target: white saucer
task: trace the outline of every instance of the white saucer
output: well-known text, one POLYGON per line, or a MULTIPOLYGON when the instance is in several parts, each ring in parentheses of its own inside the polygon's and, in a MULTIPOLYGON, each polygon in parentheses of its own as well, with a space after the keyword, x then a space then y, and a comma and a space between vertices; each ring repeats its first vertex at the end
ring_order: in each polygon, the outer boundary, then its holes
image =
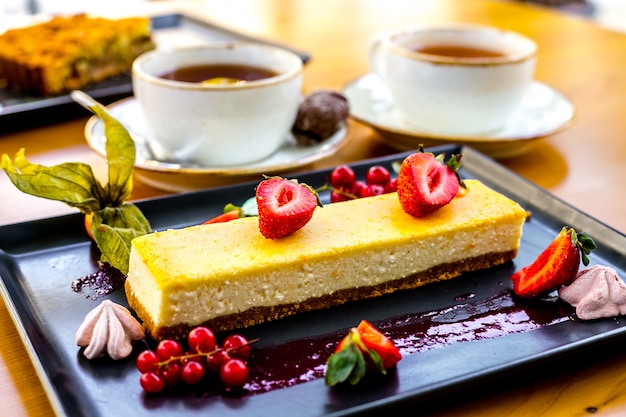
POLYGON ((568 98, 548 85, 535 81, 531 83, 520 108, 500 130, 481 136, 459 135, 451 136, 419 131, 407 124, 395 106, 390 92, 377 75, 367 74, 345 85, 343 92, 350 104, 351 117, 377 130, 381 134, 381 139, 389 145, 401 151, 415 149, 418 145, 431 146, 451 143, 469 145, 492 157, 501 159, 517 156, 530 150, 534 145, 535 140, 555 133, 567 127, 574 120, 575 108, 568 98))
MULTIPOLYGON (((345 125, 329 138, 319 143, 308 145, 297 144, 293 136, 288 135, 282 147, 268 157, 250 164, 227 167, 203 166, 170 163, 151 160, 146 149, 138 143, 135 167, 135 173, 143 182, 156 188, 174 192, 188 191, 243 181, 254 178, 261 178, 261 174, 278 174, 295 170, 332 155, 347 141, 347 129, 345 125)), ((142 112, 137 101, 131 97, 114 103, 108 106, 110 113, 131 132, 135 135, 149 141, 150 139, 142 112)), ((88 121, 85 128, 85 136, 90 147, 102 156, 106 156, 105 146, 106 140, 103 121, 98 117, 93 115, 88 121)))

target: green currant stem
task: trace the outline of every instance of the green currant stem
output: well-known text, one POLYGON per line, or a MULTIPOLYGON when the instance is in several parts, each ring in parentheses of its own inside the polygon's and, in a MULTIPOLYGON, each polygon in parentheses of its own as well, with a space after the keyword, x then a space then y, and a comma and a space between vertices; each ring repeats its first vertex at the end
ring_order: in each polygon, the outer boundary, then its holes
POLYGON ((349 193, 333 187, 329 184, 327 183, 320 187, 315 189, 316 192, 319 192, 328 190, 336 193, 346 197, 350 199, 357 199, 358 197, 353 194, 349 193))
POLYGON ((181 361, 185 359, 189 359, 199 357, 209 357, 218 352, 224 350, 228 353, 238 350, 242 348, 250 345, 259 341, 258 338, 249 341, 243 345, 231 348, 225 349, 221 348, 217 348, 212 351, 208 352, 200 352, 190 353, 184 354, 180 356, 174 356, 168 359, 157 364, 159 368, 167 365, 173 362, 177 361, 181 361))

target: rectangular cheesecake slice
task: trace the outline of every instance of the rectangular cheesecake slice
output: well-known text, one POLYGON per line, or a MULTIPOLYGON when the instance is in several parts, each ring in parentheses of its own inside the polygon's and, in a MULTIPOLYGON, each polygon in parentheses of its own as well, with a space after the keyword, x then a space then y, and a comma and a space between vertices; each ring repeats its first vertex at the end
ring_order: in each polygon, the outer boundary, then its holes
POLYGON ((229 330, 285 317, 295 313, 334 306, 353 300, 368 298, 455 277, 465 272, 488 268, 513 259, 517 253, 527 213, 519 204, 475 180, 467 180, 467 193, 457 195, 450 204, 425 217, 415 218, 403 212, 395 193, 331 204, 317 208, 310 222, 292 235, 276 240, 265 239, 259 232, 257 218, 249 217, 232 221, 153 233, 133 239, 125 291, 130 307, 137 313, 147 330, 157 339, 184 335, 193 326, 204 324, 216 330, 229 330))
POLYGON ((10 88, 46 96, 56 95, 86 86, 129 71, 135 58, 142 53, 155 47, 151 37, 151 28, 150 19, 143 17, 134 17, 119 19, 108 19, 81 14, 77 15, 55 17, 46 22, 26 27, 11 29, 0 35, 0 76, 10 88))

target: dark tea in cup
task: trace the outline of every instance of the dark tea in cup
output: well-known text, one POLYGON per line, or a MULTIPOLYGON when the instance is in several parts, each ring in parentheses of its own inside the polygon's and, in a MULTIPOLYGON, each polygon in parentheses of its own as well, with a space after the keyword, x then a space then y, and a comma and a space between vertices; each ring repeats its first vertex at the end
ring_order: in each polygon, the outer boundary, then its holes
POLYGON ((431 46, 427 46, 415 48, 414 51, 416 52, 434 55, 450 57, 469 58, 497 58, 504 57, 506 54, 496 51, 483 48, 452 45, 435 45, 431 46))
POLYGON ((265 68, 255 66, 238 64, 208 64, 204 65, 195 65, 178 68, 160 75, 161 78, 184 82, 190 82, 197 83, 212 79, 222 78, 226 78, 247 81, 255 81, 276 76, 278 73, 265 68))

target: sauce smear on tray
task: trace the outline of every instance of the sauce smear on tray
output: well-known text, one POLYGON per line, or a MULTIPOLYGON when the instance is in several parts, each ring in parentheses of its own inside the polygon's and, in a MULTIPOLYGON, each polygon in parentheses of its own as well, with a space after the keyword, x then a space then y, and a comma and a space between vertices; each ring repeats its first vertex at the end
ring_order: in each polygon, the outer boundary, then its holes
MULTIPOLYGON (((372 323, 396 344, 403 356, 449 345, 453 343, 490 339, 540 328, 569 320, 572 314, 571 306, 561 303, 546 303, 542 305, 523 304, 516 303, 510 291, 504 291, 487 299, 472 301, 473 295, 467 294, 456 298, 462 303, 444 309, 397 317, 372 323)), ((348 330, 341 330, 336 333, 318 337, 302 339, 276 346, 254 348, 250 365, 250 382, 246 385, 247 393, 252 394, 260 393, 291 386, 323 377, 326 364, 329 355, 348 330)))

